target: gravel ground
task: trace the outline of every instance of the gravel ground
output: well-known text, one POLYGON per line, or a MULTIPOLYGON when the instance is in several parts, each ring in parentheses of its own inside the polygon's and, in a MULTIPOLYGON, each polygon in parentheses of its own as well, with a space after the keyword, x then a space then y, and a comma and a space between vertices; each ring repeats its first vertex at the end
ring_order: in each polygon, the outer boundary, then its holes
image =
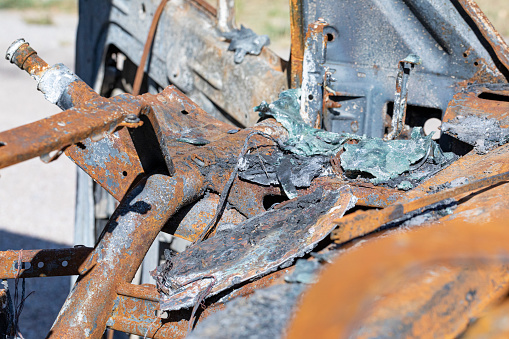
MULTIPOLYGON (((73 234, 75 194, 75 165, 64 156, 50 164, 44 164, 38 158, 0 170, 0 250, 17 249, 59 248, 73 246, 73 234)), ((25 22, 27 17, 35 17, 39 14, 13 11, 0 11, 0 111, 0 127, 1 131, 44 118, 60 111, 57 107, 46 101, 41 93, 36 90, 36 83, 30 76, 5 60, 3 56, 9 45, 17 38, 24 38, 49 64, 62 63, 74 69, 74 47, 77 16, 66 14, 52 14, 53 25, 30 25, 25 22)), ((69 277, 60 277, 56 278, 27 279, 27 292, 36 291, 28 298, 20 320, 21 331, 27 339, 44 337, 50 328, 69 291, 69 277)), ((10 281, 10 288, 14 289, 14 282, 10 281)))

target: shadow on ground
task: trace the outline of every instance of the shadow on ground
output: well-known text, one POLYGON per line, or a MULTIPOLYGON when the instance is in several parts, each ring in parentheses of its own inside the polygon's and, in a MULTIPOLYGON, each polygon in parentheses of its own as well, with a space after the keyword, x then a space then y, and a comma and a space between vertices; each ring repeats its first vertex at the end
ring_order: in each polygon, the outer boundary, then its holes
MULTIPOLYGON (((28 297, 21 315, 19 324, 21 332, 26 339, 39 338, 45 337, 53 323, 70 290, 70 277, 46 277, 44 278, 34 278, 26 279, 26 293, 35 292, 28 297)), ((62 248, 69 246, 41 239, 0 230, 0 250, 39 249, 62 248)), ((14 280, 9 280, 9 287, 12 293, 14 292, 14 280)), ((21 280, 18 285, 21 287, 21 280)))

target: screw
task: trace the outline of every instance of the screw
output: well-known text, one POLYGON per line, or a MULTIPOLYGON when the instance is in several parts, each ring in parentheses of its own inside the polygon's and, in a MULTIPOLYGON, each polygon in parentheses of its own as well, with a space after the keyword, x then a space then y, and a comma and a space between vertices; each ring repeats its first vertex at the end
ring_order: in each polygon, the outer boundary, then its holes
POLYGON ((128 114, 124 119, 125 122, 128 123, 137 123, 141 120, 140 119, 137 115, 133 114, 128 114))

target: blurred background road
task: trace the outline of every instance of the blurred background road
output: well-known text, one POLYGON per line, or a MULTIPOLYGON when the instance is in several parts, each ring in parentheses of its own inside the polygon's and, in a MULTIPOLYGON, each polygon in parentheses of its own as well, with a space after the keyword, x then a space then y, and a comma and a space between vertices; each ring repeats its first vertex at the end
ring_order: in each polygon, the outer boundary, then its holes
MULTIPOLYGON (((47 102, 37 90, 35 81, 3 58, 4 52, 13 40, 23 37, 50 64, 63 63, 73 70, 74 60, 75 34, 78 20, 76 0, 0 0, 0 132, 60 112, 57 107, 47 102)), ((73 245, 73 235, 75 192, 75 165, 64 156, 50 164, 44 164, 37 158, 0 171, 0 250, 15 249, 35 249, 68 247, 73 245)), ((69 290, 69 277, 55 278, 27 279, 27 292, 36 291, 28 298, 20 320, 21 331, 27 339, 44 337, 50 328, 69 290)), ((271 47, 283 57, 289 58, 289 17, 288 0, 267 0, 251 1, 236 1, 238 22, 246 25, 259 34, 268 34, 271 38, 271 47)), ((479 4, 503 36, 509 36, 509 0, 480 0, 479 4)))
MULTIPOLYGON (((15 249, 32 249, 70 247, 73 243, 73 235, 75 192, 75 165, 64 156, 51 164, 45 164, 37 158, 0 171, 0 250, 15 249)), ((0 130, 5 130, 40 119, 59 112, 59 108, 46 101, 41 93, 37 91, 35 81, 28 75, 4 59, 5 50, 16 38, 24 38, 50 64, 63 63, 74 69, 74 47, 77 22, 77 12, 50 12, 44 13, 32 10, 18 11, 0 11, 0 113, 0 130)), ((27 292, 36 291, 27 301, 21 316, 20 325, 22 333, 27 339, 44 337, 51 326, 68 293, 70 284, 68 276, 55 278, 26 279, 27 292)), ((13 281, 9 281, 11 290, 14 285, 13 281)))

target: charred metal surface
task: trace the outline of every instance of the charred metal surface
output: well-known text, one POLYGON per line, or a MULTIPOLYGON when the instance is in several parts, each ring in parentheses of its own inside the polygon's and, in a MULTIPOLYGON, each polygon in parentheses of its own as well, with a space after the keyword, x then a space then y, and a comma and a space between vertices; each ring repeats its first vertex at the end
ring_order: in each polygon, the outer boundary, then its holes
MULTIPOLYGON (((90 139, 86 139, 75 145, 70 147, 66 150, 66 154, 81 168, 95 180, 113 196, 116 200, 120 201, 131 187, 135 183, 144 177, 146 172, 127 129, 124 128, 116 132, 107 135, 102 139, 94 142, 90 139)), ((147 168, 149 174, 151 169, 147 168)))
POLYGON ((123 200, 110 220, 96 247, 80 270, 80 277, 71 292, 48 336, 53 338, 66 337, 79 337, 84 335, 88 337, 99 337, 105 330, 108 316, 113 308, 118 285, 132 280, 146 252, 170 216, 183 206, 198 198, 203 192, 203 183, 195 172, 186 168, 177 167, 177 171, 174 177, 154 175, 134 188, 123 200))
POLYGON ((266 35, 259 36, 250 29, 245 27, 242 24, 240 29, 236 29, 226 32, 221 35, 231 42, 227 50, 235 52, 234 58, 234 62, 238 64, 242 62, 246 54, 256 55, 260 54, 263 47, 270 45, 270 38, 266 35))
POLYGON ((307 157, 285 153, 276 148, 260 153, 258 149, 245 157, 245 165, 240 170, 239 177, 244 180, 264 186, 275 185, 280 185, 288 198, 290 199, 294 198, 298 195, 297 188, 306 188, 311 185, 311 181, 317 177, 327 175, 330 171, 330 163, 329 158, 322 156, 307 157))
POLYGON ((242 282, 268 273, 285 264, 291 263, 296 256, 300 256, 309 251, 330 232, 330 222, 332 215, 342 216, 356 202, 347 188, 331 192, 318 188, 314 192, 291 201, 278 208, 268 211, 241 224, 231 230, 219 231, 214 237, 189 247, 186 251, 168 260, 166 264, 160 267, 156 276, 161 294, 161 310, 174 310, 194 306, 197 296, 209 286, 211 277, 216 279, 208 295, 212 296, 226 289, 242 282))
MULTIPOLYGON (((212 115, 223 120, 246 126, 252 126, 258 119, 251 109, 263 100, 274 100, 279 91, 288 88, 287 79, 283 71, 286 66, 284 61, 266 47, 259 56, 248 55, 241 64, 235 64, 233 53, 227 51, 229 43, 222 38, 222 31, 216 24, 215 11, 204 1, 169 1, 162 15, 154 40, 150 59, 146 69, 149 91, 155 94, 172 83, 212 115)), ((78 29, 78 40, 83 42, 77 55, 79 67, 78 74, 90 84, 95 83, 95 76, 102 62, 101 58, 110 47, 116 49, 138 65, 151 20, 158 3, 154 2, 143 3, 146 11, 140 12, 140 3, 116 1, 105 3, 101 0, 80 1, 81 20, 78 29), (103 9, 100 17, 96 15, 97 8, 103 9), (97 51, 98 45, 105 51, 97 51)))
POLYGON ((338 229, 331 234, 331 238, 339 243, 343 243, 372 232, 389 222, 402 218, 404 214, 415 211, 439 202, 459 196, 463 194, 502 183, 509 180, 509 172, 505 172, 497 175, 471 182, 417 199, 407 203, 397 203, 380 211, 359 212, 351 214, 343 219, 336 220, 338 223, 338 229))
MULTIPOLYGON (((337 258, 335 278, 325 276, 331 272, 325 272, 317 286, 311 291, 291 329, 291 337, 306 337, 300 324, 312 324, 326 333, 332 330, 336 337, 347 337, 343 329, 351 335, 372 337, 385 333, 406 333, 445 336, 455 336, 464 331, 472 318, 478 315, 487 304, 507 293, 507 254, 509 250, 505 241, 507 233, 504 229, 508 212, 505 200, 509 191, 508 184, 499 184, 472 194, 461 200, 454 214, 441 218, 439 227, 429 227, 437 222, 427 223, 414 230, 398 230, 386 233, 379 240, 356 246, 337 258), (341 294, 338 289, 338 279, 348 287, 360 281, 371 281, 370 274, 378 276, 376 285, 359 287, 359 291, 363 296, 349 294, 349 307, 335 308, 335 312, 346 312, 350 318, 346 327, 340 328, 339 319, 343 319, 343 315, 338 313, 332 315, 330 310, 321 303, 326 299, 332 302, 331 294, 341 294), (386 296, 383 301, 372 303, 380 293, 386 296), (356 277, 345 283, 345 274, 356 277), (326 295, 325 299, 319 300, 317 294, 326 295), (329 325, 323 317, 333 320, 329 325), (355 264, 363 261, 362 269, 355 264), (365 271, 366 264, 374 266, 365 271), (335 288, 324 286, 333 283, 335 288), (374 272, 383 272, 383 279, 379 274, 374 272), (315 314, 316 306, 320 308, 315 314), (379 258, 374 261, 370 258, 379 258)), ((455 169, 463 168, 466 175, 475 174, 475 159, 480 157, 473 154, 455 169)), ((493 156, 481 170, 494 166, 502 170, 507 167, 507 160, 493 156)), ((338 296, 338 300, 347 301, 342 297, 338 296)), ((421 193, 412 192, 414 196, 421 193)), ((451 176, 445 175, 442 180, 451 176)))
POLYGON ((79 269, 81 265, 92 251, 92 248, 77 246, 75 248, 59 249, 32 250, 12 251, 6 251, 0 252, 0 279, 27 278, 51 276, 58 276, 75 275, 79 274, 79 269), (20 254, 22 259, 21 268, 19 262, 20 254))
MULTIPOLYGON (((427 118, 445 111, 443 130, 456 119, 476 122, 476 135, 491 137, 479 119, 495 127, 496 147, 506 142, 509 127, 507 47, 470 0, 406 1, 377 0, 334 2, 292 1, 292 53, 290 81, 304 87, 284 92, 277 101, 256 107, 264 121, 242 131, 216 118, 240 125, 253 125, 259 117, 250 109, 264 100, 271 101, 287 86, 283 62, 259 43, 259 56, 246 55, 242 63, 229 52, 221 33, 233 28, 232 1, 222 0, 216 13, 204 1, 168 1, 156 34, 146 70, 146 94, 105 99, 63 65, 48 66, 24 40, 18 40, 7 50, 7 59, 32 75, 47 99, 66 111, 59 115, 0 134, 0 168, 36 156, 51 160, 50 152, 66 149, 69 156, 121 202, 95 248, 0 252, 0 278, 80 274, 48 337, 100 337, 107 328, 158 338, 184 336, 203 300, 208 307, 202 317, 222 309, 227 302, 245 303, 244 297, 263 286, 280 284, 260 298, 290 297, 285 305, 294 304, 303 287, 282 285, 283 269, 325 240, 331 252, 315 256, 323 263, 338 255, 340 268, 334 264, 304 304, 290 335, 327 337, 345 333, 361 336, 416 334, 443 336, 458 335, 491 301, 506 294, 509 287, 507 238, 502 227, 508 216, 509 147, 505 144, 482 155, 472 152, 454 162, 457 156, 447 157, 428 135, 416 147, 411 140, 387 156, 378 139, 359 137, 349 132, 382 138, 391 112, 394 123, 388 139, 398 136, 406 123, 405 108, 414 109, 427 118), (154 274, 159 286, 136 286, 129 284, 150 246, 161 229, 196 243, 177 255, 165 253, 167 260, 154 274), (408 78, 408 71, 417 60, 401 60, 396 80, 396 62, 412 52, 421 55, 424 64, 408 78), (379 180, 367 183, 367 173, 409 193, 377 186, 379 180), (342 217, 355 204, 382 210, 358 211, 342 217), (425 219, 425 209, 439 208, 447 212, 425 219), (429 171, 411 182, 412 170, 429 171), (327 237, 336 224, 340 225, 331 237, 340 244, 332 244, 327 237), (409 156, 404 171, 393 171, 409 156), (438 262, 447 269, 432 272, 438 262), (305 332, 308 320, 314 332, 305 332), (454 202, 454 212, 445 202, 454 202), (384 169, 373 169, 383 161, 384 169)), ((137 1, 80 1, 80 11, 87 14, 93 4, 108 10, 91 16, 101 28, 87 29, 87 20, 81 21, 79 35, 86 38, 89 49, 81 47, 79 68, 90 85, 100 64, 126 57, 126 65, 139 63, 141 50, 156 2, 144 2, 141 12, 137 1)), ((306 270, 287 279, 305 284, 313 281, 306 270)), ((471 138, 464 129, 456 129, 454 136, 468 143, 471 138)), ((478 153, 484 149, 473 138, 478 153)), ((114 72, 125 71, 118 62, 114 72)))
POLYGON ((368 185, 354 185, 350 186, 355 197, 358 199, 356 205, 361 206, 371 207, 384 208, 392 204, 401 198, 402 194, 399 190, 385 188, 367 184, 368 185))
MULTIPOLYGON (((339 107, 327 108, 324 113, 323 128, 337 133, 344 132, 383 138, 385 131, 384 124, 385 114, 390 115, 395 101, 394 92, 394 76, 398 71, 398 62, 411 53, 419 55, 423 61, 422 65, 412 73, 408 83, 408 105, 431 117, 435 109, 445 112, 449 101, 458 89, 468 82, 487 83, 507 83, 508 76, 502 61, 508 54, 505 45, 492 28, 486 36, 479 27, 491 26, 472 1, 459 1, 469 7, 465 12, 457 2, 411 0, 407 1, 373 0, 359 2, 349 1, 338 3, 327 1, 311 1, 292 2, 292 28, 292 67, 297 67, 303 56, 303 35, 309 32, 308 26, 321 17, 329 24, 323 31, 327 38, 326 57, 322 66, 330 71, 335 81, 329 84, 330 93, 339 93, 330 97, 339 107), (477 27, 466 12, 483 23, 477 27), (501 57, 493 53, 496 48, 501 57), (495 49, 489 45, 495 43, 495 49)), ((292 80, 298 76, 292 71, 292 80)))
POLYGON ((475 147, 477 152, 484 153, 507 142, 509 138, 509 88, 504 85, 492 85, 488 86, 469 86, 463 91, 457 93, 451 101, 444 115, 441 130, 445 133, 454 137, 475 147))

